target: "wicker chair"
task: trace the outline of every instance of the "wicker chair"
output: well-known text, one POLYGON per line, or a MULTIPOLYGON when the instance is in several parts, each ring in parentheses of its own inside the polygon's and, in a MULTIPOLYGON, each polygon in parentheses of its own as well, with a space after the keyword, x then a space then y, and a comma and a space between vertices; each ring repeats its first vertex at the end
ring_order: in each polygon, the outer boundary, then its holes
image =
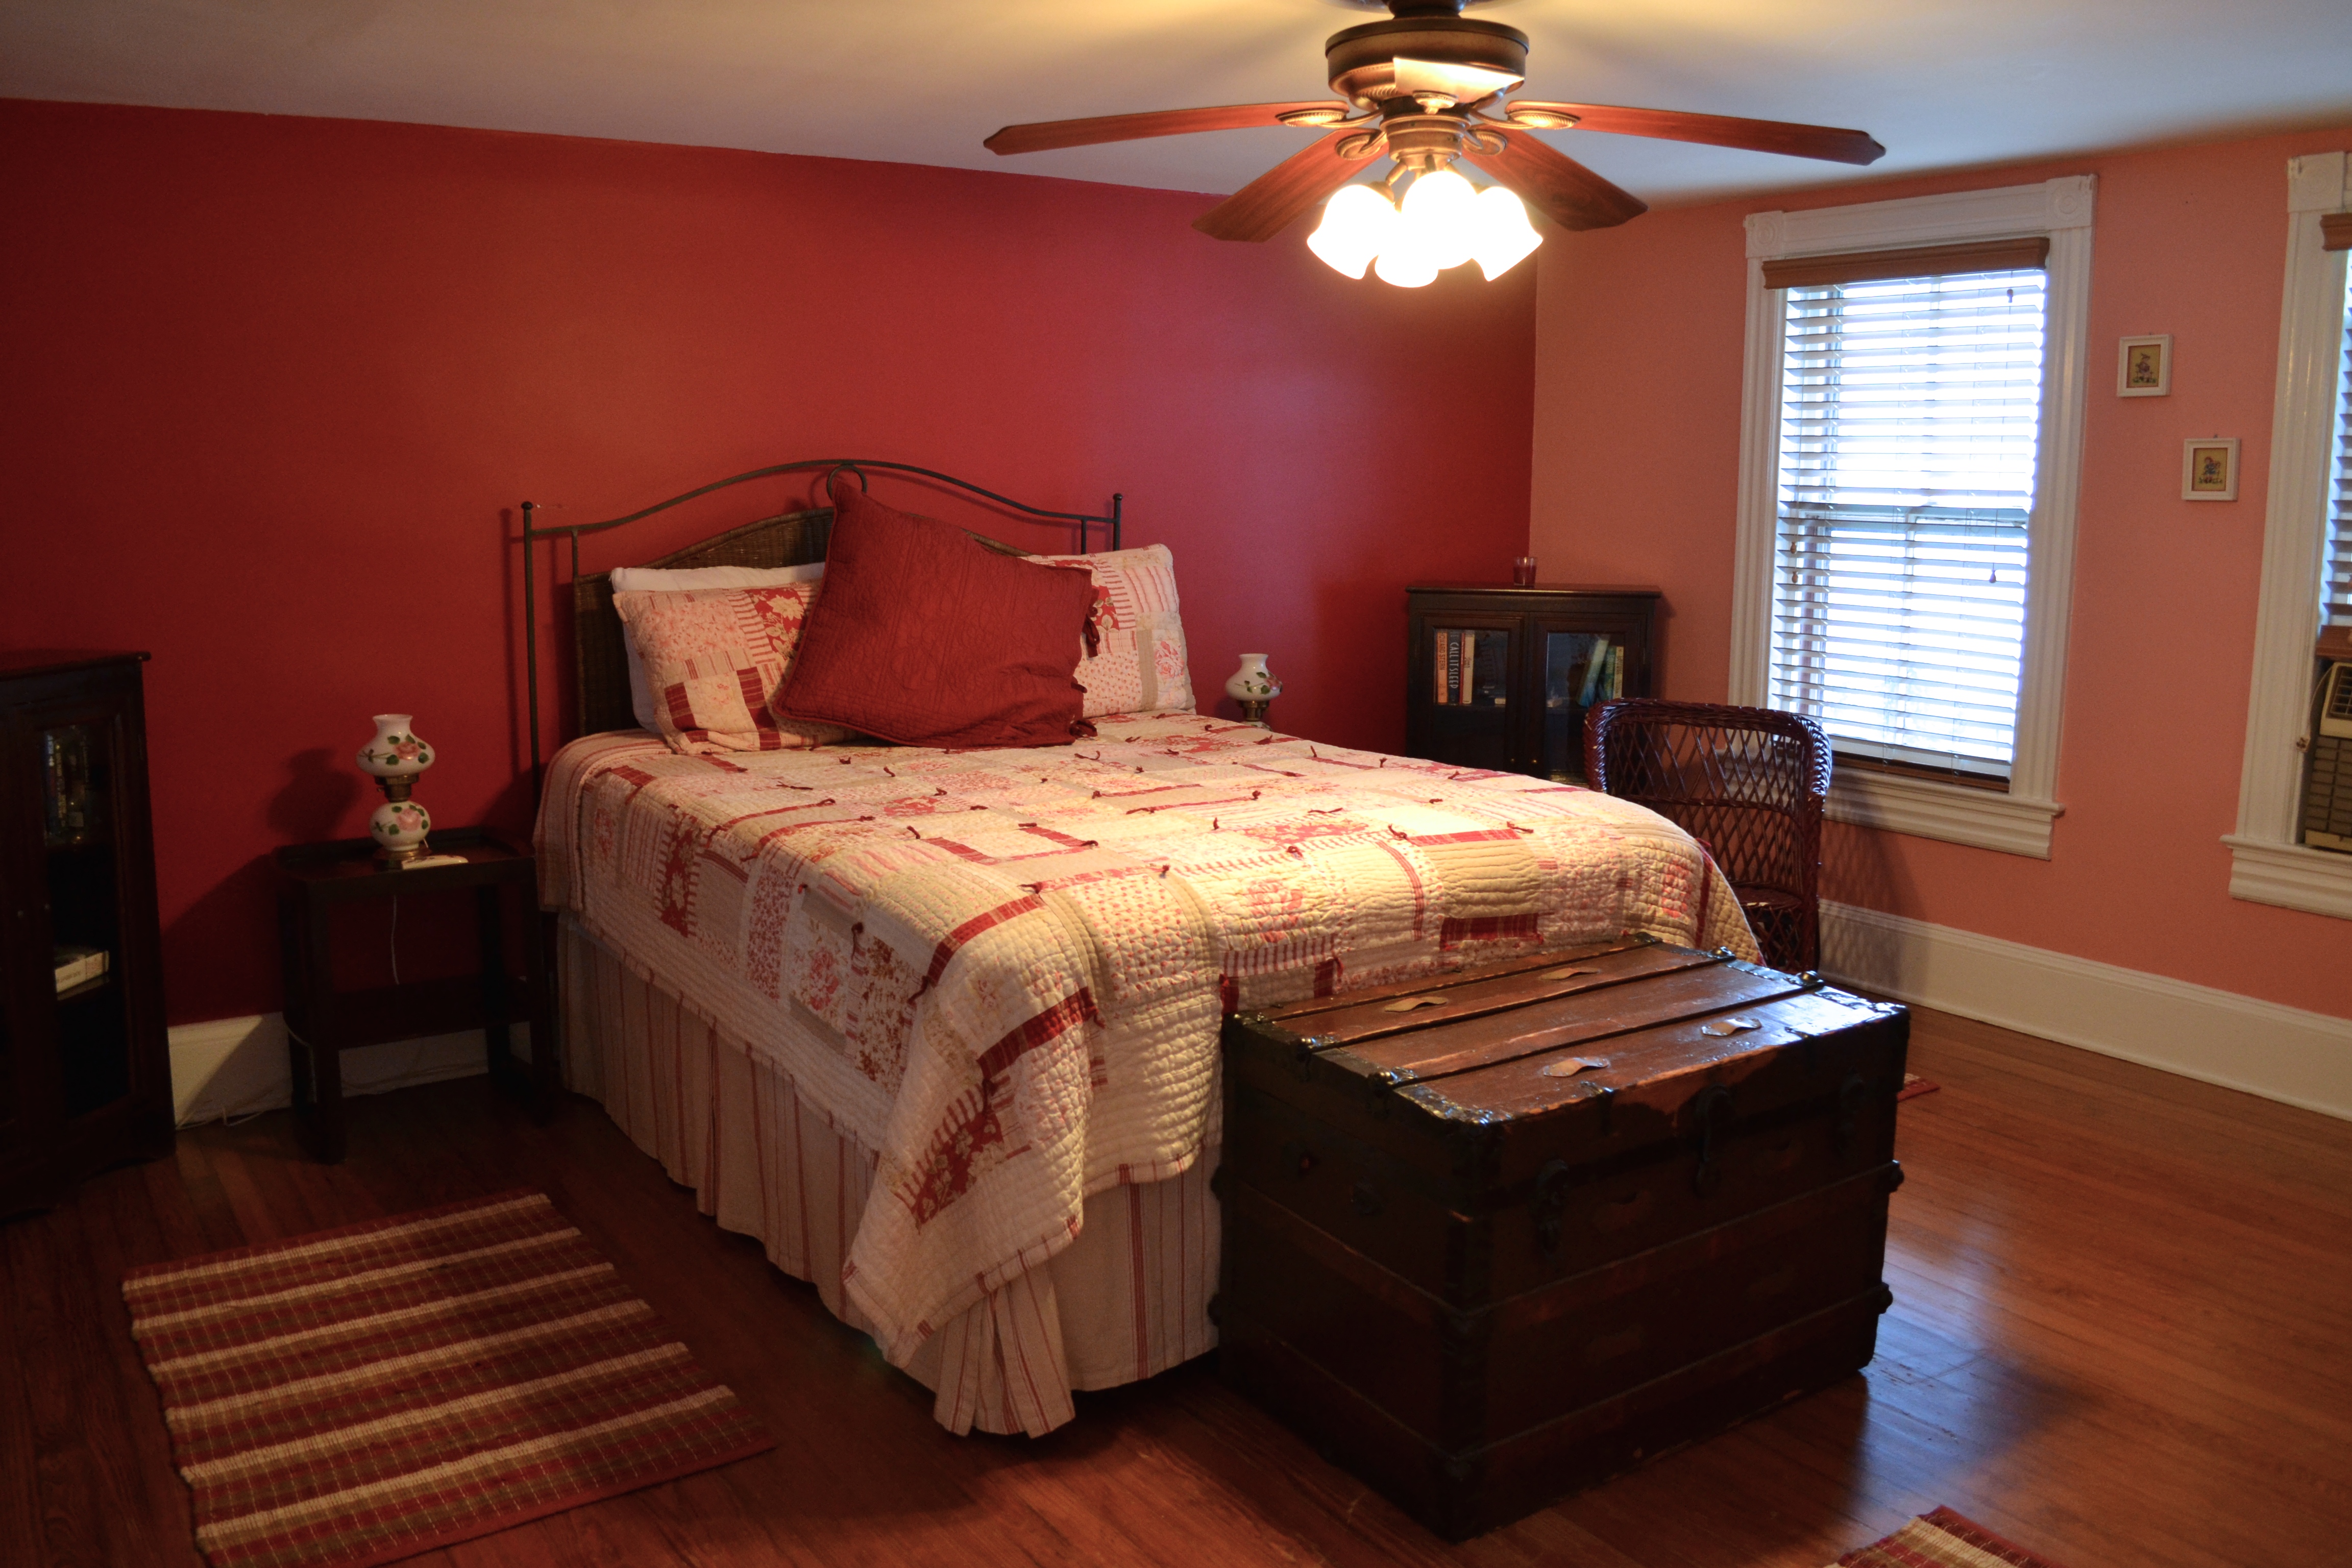
POLYGON ((1817 723, 1798 715, 1762 709, 1641 699, 1612 701, 1591 709, 1584 727, 1587 775, 1594 788, 1648 807, 1675 822, 1707 847, 1738 895, 1769 964, 1795 973, 1818 965, 1818 885, 1822 817, 1832 775, 1831 743, 1817 723))

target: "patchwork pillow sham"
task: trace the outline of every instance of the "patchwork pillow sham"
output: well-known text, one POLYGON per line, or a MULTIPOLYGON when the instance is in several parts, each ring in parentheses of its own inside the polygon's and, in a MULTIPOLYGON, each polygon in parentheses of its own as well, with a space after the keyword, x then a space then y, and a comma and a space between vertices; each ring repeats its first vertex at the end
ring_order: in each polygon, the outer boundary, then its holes
POLYGON ((768 587, 653 592, 635 590, 616 593, 614 604, 644 665, 657 730, 674 751, 686 753, 807 748, 846 739, 850 731, 832 724, 780 720, 771 713, 770 700, 793 667, 804 626, 824 584, 807 582, 768 587))
POLYGON ((814 608, 789 675, 772 702, 778 722, 839 724, 898 743, 972 748, 1062 744, 1094 731, 1082 715, 1084 695, 1075 677, 1096 594, 1086 571, 1039 564, 991 551, 960 529, 897 510, 849 485, 837 486, 823 600, 814 608))
MULTIPOLYGON (((614 594, 635 591, 666 592, 708 589, 777 586, 814 581, 822 577, 824 564, 820 563, 773 568, 727 566, 691 568, 625 567, 613 569, 609 579, 614 594)), ((633 715, 641 729, 656 732, 660 730, 655 701, 634 636, 623 636, 633 715)))
POLYGON ((1076 678, 1086 689, 1082 713, 1088 719, 1117 713, 1195 710, 1171 551, 1164 544, 1147 547, 1071 556, 1028 556, 1032 563, 1057 567, 1083 567, 1091 573, 1095 594, 1093 646, 1078 662, 1076 678))

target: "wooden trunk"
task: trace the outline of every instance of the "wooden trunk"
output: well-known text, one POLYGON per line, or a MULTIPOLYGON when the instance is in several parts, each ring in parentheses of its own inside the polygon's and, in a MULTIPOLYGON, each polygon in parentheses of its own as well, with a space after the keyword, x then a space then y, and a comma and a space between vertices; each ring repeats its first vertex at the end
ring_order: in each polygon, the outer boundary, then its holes
POLYGON ((1217 1302, 1223 1375, 1443 1535, 1459 1540, 1859 1369, 1873 1357, 1877 1318, 1891 1300, 1881 1278, 1888 1198, 1902 1178, 1891 1152, 1909 1022, 1906 1011, 1720 955, 1633 939, 1232 1018, 1226 1026, 1223 1277, 1217 1302))

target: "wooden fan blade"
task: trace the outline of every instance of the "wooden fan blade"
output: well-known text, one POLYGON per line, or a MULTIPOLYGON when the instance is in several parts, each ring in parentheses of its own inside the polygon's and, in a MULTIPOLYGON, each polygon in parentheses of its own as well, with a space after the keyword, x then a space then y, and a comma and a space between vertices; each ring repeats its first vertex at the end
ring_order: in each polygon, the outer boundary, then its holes
POLYGON ((1118 115, 1004 126, 984 141, 983 146, 1002 155, 1187 133, 1279 124, 1281 114, 1328 109, 1335 121, 1348 112, 1347 105, 1328 100, 1229 106, 1118 115))
POLYGON ((1576 129, 1702 143, 1864 165, 1883 157, 1886 149, 1862 131, 1660 110, 1516 100, 1510 108, 1575 117, 1576 129))
POLYGON ((1329 194, 1367 165, 1364 160, 1340 157, 1338 145, 1360 132, 1339 132, 1327 136, 1264 174, 1194 221, 1193 227, 1218 239, 1261 242, 1274 237, 1318 200, 1329 194))
POLYGON ((1646 204, 1523 131, 1504 132, 1505 151, 1498 154, 1484 154, 1465 146, 1465 155, 1477 166, 1524 198, 1555 222, 1573 231, 1620 226, 1647 210, 1646 204))

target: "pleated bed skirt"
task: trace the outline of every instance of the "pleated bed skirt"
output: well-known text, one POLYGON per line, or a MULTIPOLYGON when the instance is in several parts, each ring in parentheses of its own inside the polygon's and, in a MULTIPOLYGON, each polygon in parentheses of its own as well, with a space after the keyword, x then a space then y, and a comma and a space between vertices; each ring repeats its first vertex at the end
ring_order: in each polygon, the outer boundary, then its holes
MULTIPOLYGON (((852 1328, 867 1328, 842 1287, 842 1268, 874 1184, 877 1153, 837 1131, 781 1068, 727 1038, 688 1004, 634 969, 566 916, 559 945, 566 1080, 573 1090, 596 1100, 640 1148, 696 1194, 698 1208, 726 1229, 758 1237, 776 1268, 814 1284, 826 1307, 852 1328)), ((1149 1377, 1213 1348, 1216 1334, 1206 1315, 1218 1266, 1219 1211, 1207 1183, 1217 1163, 1213 1150, 1183 1175, 1159 1183, 1112 1187, 1086 1201, 1082 1233, 1066 1249, 941 1327, 902 1369, 936 1393, 935 1416, 950 1431, 1041 1435, 1074 1418, 1073 1390, 1107 1388, 1149 1377)))

